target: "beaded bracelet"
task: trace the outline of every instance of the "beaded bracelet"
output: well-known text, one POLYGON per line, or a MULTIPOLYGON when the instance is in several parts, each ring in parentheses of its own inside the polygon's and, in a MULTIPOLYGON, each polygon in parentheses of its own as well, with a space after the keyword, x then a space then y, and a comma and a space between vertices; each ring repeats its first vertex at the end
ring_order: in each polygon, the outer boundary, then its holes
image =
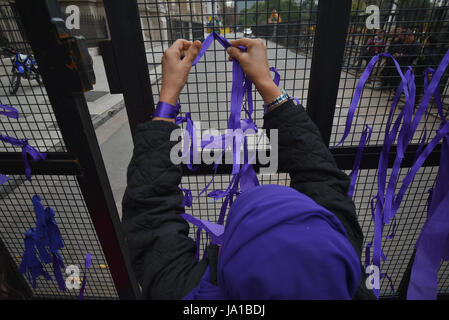
POLYGON ((279 96, 271 102, 267 104, 264 104, 264 112, 267 113, 270 107, 280 103, 281 102, 289 98, 289 96, 285 89, 282 89, 282 95, 279 96))

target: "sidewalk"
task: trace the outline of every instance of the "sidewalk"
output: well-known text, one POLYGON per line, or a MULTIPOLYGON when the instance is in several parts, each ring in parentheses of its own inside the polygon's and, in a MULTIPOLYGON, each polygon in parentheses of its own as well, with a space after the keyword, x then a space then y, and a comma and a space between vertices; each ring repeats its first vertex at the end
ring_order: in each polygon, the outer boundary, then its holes
MULTIPOLYGON (((123 95, 121 94, 111 94, 109 88, 103 61, 102 56, 95 52, 97 50, 90 50, 93 61, 95 75, 96 77, 96 83, 93 90, 85 93, 86 98, 90 114, 93 122, 94 128, 97 128, 103 124, 125 107, 123 95)), ((160 59, 157 61, 153 61, 151 54, 147 54, 148 65, 154 64, 157 68, 161 68, 160 59)), ((154 74, 154 72, 151 73, 150 80, 151 84, 155 84, 158 80, 154 74)), ((159 70, 156 74, 160 74, 159 70)), ((155 57, 156 60, 159 57, 155 57)))
MULTIPOLYGON (((101 55, 92 55, 96 79, 96 83, 93 90, 85 93, 86 98, 94 127, 113 195, 120 218, 122 214, 121 202, 127 185, 126 181, 127 167, 131 158, 133 150, 133 144, 124 102, 123 94, 110 94, 105 71, 101 55)), ((152 85, 156 84, 158 80, 156 74, 161 75, 161 66, 162 48, 152 48, 159 53, 153 54, 147 52, 147 60, 150 71, 150 81, 152 85), (155 69, 151 69, 154 65, 155 69)))
POLYGON ((121 110, 124 106, 123 94, 110 94, 102 57, 99 55, 92 55, 93 62, 96 79, 96 83, 93 90, 85 93, 85 95, 94 126, 96 128, 107 120, 111 116, 115 113, 114 110, 121 110))

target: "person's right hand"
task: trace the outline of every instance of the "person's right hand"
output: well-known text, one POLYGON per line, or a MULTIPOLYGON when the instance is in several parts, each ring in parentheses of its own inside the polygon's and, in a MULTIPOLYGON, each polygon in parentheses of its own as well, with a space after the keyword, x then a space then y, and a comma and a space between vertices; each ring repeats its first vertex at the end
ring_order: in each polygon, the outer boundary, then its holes
POLYGON ((232 47, 226 48, 229 55, 229 60, 235 59, 238 60, 244 72, 253 82, 264 100, 265 103, 269 103, 282 94, 281 90, 274 84, 269 68, 267 56, 267 50, 263 40, 259 39, 250 39, 244 38, 236 40, 230 40, 232 47), (245 46, 248 50, 245 52, 237 48, 239 46, 245 46))

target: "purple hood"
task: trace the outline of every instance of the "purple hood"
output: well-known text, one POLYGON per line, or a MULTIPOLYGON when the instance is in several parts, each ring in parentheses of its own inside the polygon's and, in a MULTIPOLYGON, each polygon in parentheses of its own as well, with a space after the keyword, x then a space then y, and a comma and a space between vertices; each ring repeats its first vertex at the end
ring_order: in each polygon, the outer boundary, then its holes
POLYGON ((256 187, 239 195, 232 206, 227 219, 218 261, 218 286, 211 285, 209 269, 205 273, 199 285, 186 296, 185 300, 225 299, 351 299, 357 290, 361 275, 361 264, 355 250, 347 238, 343 225, 335 216, 308 197, 291 188, 277 185, 266 185, 256 187))

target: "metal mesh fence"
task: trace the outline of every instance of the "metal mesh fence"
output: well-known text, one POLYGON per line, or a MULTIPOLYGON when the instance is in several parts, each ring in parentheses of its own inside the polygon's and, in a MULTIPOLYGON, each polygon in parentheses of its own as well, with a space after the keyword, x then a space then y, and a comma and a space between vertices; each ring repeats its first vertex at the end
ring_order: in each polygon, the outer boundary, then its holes
MULTIPOLYGON (((387 52, 394 56, 404 71, 405 66, 412 66, 415 76, 417 96, 416 101, 416 108, 421 100, 424 84, 423 72, 429 67, 436 68, 449 47, 449 14, 449 1, 424 1, 418 0, 393 2, 384 0, 370 1, 357 0, 353 2, 345 50, 344 63, 340 78, 340 83, 330 145, 334 145, 339 141, 344 131, 346 116, 358 81, 367 64, 374 55, 381 52, 387 52), (378 9, 380 23, 377 29, 367 29, 367 18, 373 14, 365 12, 368 5, 375 5, 378 9)), ((344 146, 357 145, 366 123, 373 127, 373 133, 369 145, 383 145, 383 137, 390 107, 400 78, 391 59, 382 58, 377 64, 365 88, 354 119, 354 134, 344 142, 344 146)), ((432 99, 428 113, 418 127, 412 142, 417 144, 423 137, 425 128, 434 134, 440 123, 436 105, 432 99)), ((440 91, 446 115, 448 111, 448 74, 446 70, 440 85, 440 91)), ((404 96, 402 96, 399 107, 404 105, 404 96)), ((427 135, 427 141, 432 138, 433 134, 427 135)), ((394 113, 399 114, 400 110, 398 107, 394 113)))
MULTIPOLYGON (((203 39, 214 29, 226 38, 257 37, 264 39, 268 52, 269 65, 277 68, 281 76, 280 86, 296 97, 306 106, 317 13, 317 1, 201 1, 161 1, 137 0, 151 79, 158 79, 152 85, 154 100, 158 100, 161 81, 161 56, 176 38, 203 39)), ((330 145, 335 144, 342 135, 347 112, 359 77, 374 49, 396 53, 401 66, 412 65, 417 75, 418 94, 423 82, 422 71, 427 67, 435 67, 449 46, 448 1, 373 1, 354 0, 348 33, 330 145), (385 30, 384 43, 374 36, 375 31, 366 29, 367 18, 366 7, 371 4, 379 7, 380 29, 385 30), (367 46, 368 41, 377 41, 375 45, 367 46)), ((15 256, 18 264, 23 250, 23 233, 35 224, 31 198, 35 194, 41 194, 44 204, 54 208, 66 247, 61 252, 66 263, 83 267, 85 252, 92 253, 94 264, 88 274, 89 282, 85 298, 116 298, 117 294, 105 261, 103 253, 75 177, 71 176, 34 176, 31 184, 21 176, 11 176, 12 180, 0 187, 0 234, 11 255, 15 256)), ((17 94, 9 94, 13 59, 4 53, 0 58, 0 102, 16 107, 22 115, 18 121, 0 117, 1 132, 19 138, 30 137, 30 143, 43 152, 66 151, 44 88, 34 80, 22 79, 17 94)), ((190 112, 193 120, 203 128, 226 129, 229 114, 232 74, 232 67, 224 50, 218 43, 214 43, 197 66, 193 68, 180 99, 183 112, 190 112)), ((383 271, 391 277, 396 290, 409 261, 426 216, 427 190, 433 186, 438 167, 427 167, 420 170, 405 197, 396 218, 396 235, 392 240, 384 241, 383 249, 388 258, 383 264, 383 271)), ((391 66, 385 58, 373 72, 355 116, 352 133, 345 142, 344 146, 356 146, 366 123, 374 128, 369 145, 381 145, 389 108, 398 81, 391 66)), ((365 245, 372 240, 373 232, 370 202, 376 191, 376 179, 377 169, 360 170, 354 197, 359 220, 365 235, 365 245)), ((22 53, 31 54, 12 5, 0 4, 0 38, 1 46, 14 48, 22 53)), ((196 200, 189 212, 202 219, 217 220, 222 201, 215 201, 203 195, 196 200)), ((35 297, 75 297, 77 292, 59 292, 56 282, 38 280, 38 287, 34 292, 35 297)), ((421 141, 425 126, 431 139, 439 123, 433 103, 416 133, 413 142, 421 141)), ((201 175, 183 177, 182 185, 191 190, 195 198, 213 177, 201 175)), ((272 183, 289 185, 288 173, 258 176, 262 184, 272 183)), ((439 281, 440 293, 448 293, 449 269, 446 262, 440 267, 439 281)), ((226 188, 230 180, 230 175, 217 175, 209 190, 226 188)), ((397 294, 384 278, 380 294, 385 297, 397 294)), ((447 74, 439 87, 447 111, 447 74)), ((256 107, 254 117, 257 126, 262 127, 262 107, 256 107)), ((262 106, 262 98, 254 91, 255 106, 262 106)), ((0 151, 19 151, 5 144, 0 146, 0 151)), ((386 227, 385 234, 392 233, 392 224, 386 227)), ((400 179, 408 172, 406 168, 401 170, 400 179)), ((191 231, 192 238, 196 231, 193 227, 191 231)))
MULTIPOLYGON (((158 100, 161 82, 161 59, 164 52, 178 37, 193 40, 203 40, 209 32, 215 30, 229 40, 236 39, 246 36, 263 38, 267 47, 269 65, 275 67, 281 75, 281 85, 305 104, 310 70, 312 39, 311 33, 314 29, 315 22, 310 16, 302 23, 288 22, 291 16, 307 15, 311 12, 316 13, 316 7, 296 7, 292 10, 293 2, 286 10, 279 12, 287 21, 277 26, 272 25, 267 27, 260 20, 260 16, 269 17, 270 13, 257 2, 236 1, 232 3, 235 8, 226 8, 227 1, 215 1, 215 8, 203 1, 145 1, 139 0, 138 4, 149 65, 157 67, 150 69, 150 76, 158 79, 152 88, 155 101, 158 100), (255 13, 251 16, 244 12, 252 7, 255 13), (294 34, 295 40, 289 40, 288 35, 294 34), (200 32, 199 24, 203 25, 200 32)), ((193 67, 186 85, 179 97, 183 112, 190 112, 193 120, 204 129, 211 128, 221 130, 227 128, 232 84, 232 63, 227 61, 227 55, 223 47, 215 41, 197 65, 193 67)), ((224 199, 215 201, 204 194, 197 198, 198 195, 206 186, 213 176, 196 175, 182 178, 182 186, 190 189, 195 200, 189 211, 194 216, 216 222, 224 199)), ((260 183, 288 184, 288 174, 274 174, 266 176, 259 175, 260 183)), ((230 181, 230 175, 217 175, 208 190, 226 189, 230 181)), ((260 128, 263 123, 263 111, 259 108, 255 108, 253 119, 260 128)), ((263 101, 258 93, 254 92, 254 105, 262 105, 263 101)), ((203 232, 200 254, 204 253, 206 237, 203 232)), ((191 225, 190 236, 194 238, 197 228, 191 225)))
MULTIPOLYGON (((55 220, 60 230, 64 245, 60 252, 66 267, 73 264, 79 268, 81 278, 84 271, 84 261, 86 253, 90 253, 92 257, 92 265, 87 272, 87 284, 85 294, 85 299, 102 298, 100 299, 117 298, 117 293, 97 236, 76 178, 72 176, 44 176, 36 175, 32 177, 32 182, 28 182, 24 176, 10 176, 11 179, 0 187, 0 234, 10 254, 15 259, 18 267, 22 259, 21 255, 24 251, 24 233, 30 228, 36 228, 36 219, 33 207, 32 198, 35 194, 41 195, 43 207, 52 207, 55 212, 55 220)), ((64 292, 60 290, 54 277, 51 264, 47 264, 44 269, 53 277, 52 281, 39 277, 37 281, 37 288, 33 290, 33 298, 52 298, 69 299, 77 298, 80 290, 68 289, 64 292)), ((67 276, 63 271, 63 279, 67 276)))
MULTIPOLYGON (((214 29, 229 40, 244 37, 256 37, 264 39, 268 52, 269 65, 277 68, 281 75, 281 86, 306 105, 310 66, 316 24, 317 6, 316 1, 218 1, 210 3, 203 1, 151 1, 139 0, 138 4, 144 36, 148 63, 154 67, 149 73, 159 81, 152 83, 154 98, 158 102, 161 71, 160 61, 163 53, 178 36, 190 40, 201 39, 214 29), (203 22, 204 26, 203 34, 193 35, 193 24, 203 22)), ((372 52, 372 46, 366 46, 367 42, 374 37, 378 30, 367 30, 366 22, 371 13, 366 13, 366 7, 371 4, 379 7, 380 28, 386 32, 384 51, 405 53, 407 58, 397 57, 402 67, 408 64, 413 65, 419 94, 423 81, 422 73, 426 67, 437 67, 431 63, 439 62, 448 47, 448 1, 400 1, 394 9, 392 1, 370 1, 355 0, 353 2, 331 139, 331 145, 337 144, 342 135, 348 109, 359 78, 371 56, 366 52, 372 52), (403 43, 391 43, 396 35, 392 32, 398 25, 404 28, 403 43), (432 35, 432 49, 423 49, 423 43, 432 35)), ((232 76, 232 68, 222 47, 215 42, 197 66, 192 69, 186 86, 180 97, 183 112, 190 112, 194 121, 205 127, 220 129, 226 128, 229 111, 232 76)), ((433 186, 438 168, 428 167, 420 170, 405 197, 396 219, 396 234, 393 239, 384 242, 383 249, 388 258, 384 263, 382 271, 391 277, 395 290, 392 290, 386 278, 382 281, 381 294, 384 298, 394 296, 409 261, 426 216, 427 190, 433 186)), ((343 146, 357 146, 366 123, 374 129, 369 145, 381 145, 388 114, 397 80, 388 62, 384 58, 372 75, 360 102, 353 125, 353 130, 343 146)), ((360 170, 354 197, 359 220, 365 235, 365 245, 372 240, 374 227, 371 215, 370 201, 377 192, 376 177, 378 169, 360 170)), ((217 220, 222 201, 215 201, 204 196, 198 198, 189 212, 202 219, 217 220)), ((434 102, 417 130, 413 142, 419 142, 426 126, 429 140, 433 136, 440 123, 436 113, 434 102)), ((182 186, 192 190, 194 198, 207 184, 213 176, 196 175, 182 178, 182 186)), ((288 174, 258 175, 262 183, 290 184, 288 174)), ((447 293, 449 273, 447 263, 441 265, 439 279, 440 293, 447 293)), ((229 182, 229 175, 217 175, 209 190, 226 188, 229 182)), ((446 105, 448 95, 445 75, 440 87, 442 99, 446 105)), ((258 126, 262 125, 262 108, 256 108, 254 117, 258 126)), ((256 92, 254 102, 258 107, 264 102, 256 92)), ((385 234, 392 233, 393 223, 386 227, 385 234)), ((401 171, 400 182, 409 169, 405 167, 401 171)), ((191 236, 194 237, 196 229, 191 227, 191 236)))
MULTIPOLYGON (((309 74, 312 42, 311 36, 315 23, 313 19, 316 14, 300 23, 293 21, 293 17, 304 16, 316 12, 316 7, 299 7, 293 2, 278 14, 284 19, 281 25, 272 26, 270 35, 266 34, 268 29, 262 27, 261 17, 269 16, 271 12, 261 6, 261 2, 241 1, 232 2, 233 7, 228 7, 229 1, 216 1, 214 9, 204 1, 145 1, 139 0, 138 5, 146 47, 148 64, 157 67, 150 69, 150 76, 160 80, 161 72, 160 62, 164 51, 179 37, 191 40, 204 39, 208 31, 216 30, 224 37, 231 40, 243 37, 245 30, 249 29, 253 37, 264 37, 268 52, 269 65, 277 68, 281 75, 281 85, 305 105, 309 74), (288 34, 295 34, 295 41, 288 41, 288 34), (254 14, 246 14, 245 9, 254 9, 254 14), (297 34, 298 30, 303 33, 300 38, 297 34), (198 24, 203 24, 201 32, 198 24)), ((199 63, 193 68, 186 86, 180 98, 183 112, 190 112, 194 121, 203 121, 217 129, 225 129, 229 110, 232 74, 232 64, 228 62, 225 50, 218 43, 214 43, 199 63)), ((264 112, 259 108, 255 110, 255 122, 260 125, 264 112)), ((153 84, 153 91, 155 102, 159 97, 160 81, 153 84)), ((254 93, 254 103, 259 106, 263 103, 259 94, 254 93)))
MULTIPOLYGON (((428 195, 428 191, 433 185, 438 171, 438 167, 425 167, 419 171, 404 197, 403 201, 395 217, 390 224, 385 226, 384 237, 388 235, 395 234, 391 240, 383 240, 383 250, 387 258, 382 265, 382 272, 391 277, 393 286, 396 291, 393 291, 387 278, 384 278, 381 283, 381 293, 385 296, 394 296, 414 250, 414 246, 420 234, 426 219, 428 195)), ((373 241, 374 231, 374 225, 372 217, 371 204, 371 199, 377 192, 377 169, 360 170, 354 196, 354 200, 359 221, 365 237, 364 246, 368 243, 373 241)), ((449 273, 448 264, 444 263, 440 269, 439 281, 440 293, 447 293, 447 282, 449 278, 449 273)), ((400 182, 408 172, 409 168, 404 168, 400 170, 399 178, 400 182)), ((362 261, 364 261, 365 251, 362 255, 362 261)), ((388 169, 388 176, 392 173, 388 169)))
MULTIPOLYGON (((36 80, 27 76, 23 76, 14 81, 14 74, 17 74, 15 61, 17 60, 16 54, 9 49, 13 49, 19 54, 29 55, 33 60, 31 49, 28 43, 24 37, 23 31, 20 25, 20 20, 14 9, 14 3, 0 3, 0 103, 15 107, 19 112, 19 119, 11 119, 4 116, 0 117, 0 133, 21 139, 29 138, 29 142, 33 147, 37 147, 41 152, 61 152, 66 151, 60 131, 54 115, 44 86, 39 84, 36 80), (20 82, 16 93, 11 92, 16 80, 20 82)), ((0 152, 7 151, 19 151, 14 146, 7 144, 2 144, 0 147, 0 152)))
MULTIPOLYGON (((12 257, 19 266, 24 248, 24 235, 27 230, 35 227, 35 216, 33 208, 32 197, 36 194, 41 196, 43 205, 52 207, 55 212, 55 219, 59 227, 65 247, 60 252, 66 267, 70 265, 78 266, 82 275, 86 253, 92 254, 92 265, 87 274, 88 280, 85 293, 85 299, 101 298, 106 300, 119 298, 107 263, 76 178, 72 176, 46 176, 34 175, 31 183, 22 175, 8 175, 10 180, 0 186, 0 236, 12 257)), ((21 54, 32 56, 30 45, 25 37, 13 2, 1 2, 0 10, 0 103, 12 106, 19 111, 19 119, 11 119, 0 115, 0 133, 21 139, 28 138, 29 144, 44 153, 63 152, 67 151, 44 86, 33 79, 21 78, 17 93, 11 93, 11 79, 14 72, 13 66, 17 57, 10 49, 14 49, 21 54)), ((76 299, 80 291, 75 289, 64 292, 60 291, 54 278, 51 265, 44 267, 54 280, 48 281, 39 276, 36 289, 32 289, 33 298, 49 298, 76 299)), ((20 152, 20 149, 6 143, 0 143, 0 152, 20 152)), ((68 277, 63 269, 63 278, 68 277)))

